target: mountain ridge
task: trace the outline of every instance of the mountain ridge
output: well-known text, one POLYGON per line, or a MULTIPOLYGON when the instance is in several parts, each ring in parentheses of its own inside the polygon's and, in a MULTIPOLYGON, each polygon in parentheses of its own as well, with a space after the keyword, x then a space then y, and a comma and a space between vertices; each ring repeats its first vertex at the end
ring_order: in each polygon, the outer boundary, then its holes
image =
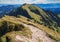
POLYGON ((21 7, 18 7, 17 9, 11 11, 11 12, 8 13, 0 19, 0 42, 48 42, 49 41, 49 42, 60 42, 60 17, 57 15, 50 11, 47 11, 37 6, 31 4, 23 4, 21 7), (34 36, 34 35, 36 35, 34 36), (35 37, 36 36, 36 37, 35 37))
MULTIPOLYGON (((56 24, 60 24, 59 22, 60 21, 60 18, 52 12, 48 11, 47 12, 45 10, 39 7, 36 6, 35 5, 30 5, 28 4, 28 5, 26 5, 24 4, 24 5, 18 8, 17 8, 17 10, 15 10, 12 13, 9 14, 13 16, 18 16, 18 15, 22 15, 26 17, 31 19, 34 19, 36 22, 40 22, 40 18, 42 20, 41 22, 48 22, 49 24, 52 23, 51 25, 53 24, 54 21, 56 22, 56 24), (19 14, 17 15, 17 14, 19 14), (49 23, 49 22, 51 22, 49 23), (26 7, 26 8, 25 8, 26 7)), ((47 25, 45 24, 45 25, 47 25)))

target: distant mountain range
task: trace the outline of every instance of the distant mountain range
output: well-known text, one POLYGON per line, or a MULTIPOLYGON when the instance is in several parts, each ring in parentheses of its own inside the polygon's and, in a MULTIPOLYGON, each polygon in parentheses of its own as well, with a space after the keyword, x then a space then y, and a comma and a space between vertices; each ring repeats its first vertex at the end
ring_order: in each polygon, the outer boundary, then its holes
POLYGON ((60 14, 60 3, 56 3, 58 4, 35 4, 35 5, 40 7, 48 11, 52 11, 53 12, 56 14, 60 14))
POLYGON ((21 5, 6 5, 2 4, 1 6, 0 4, 0 17, 4 15, 5 14, 9 13, 10 11, 14 10, 20 6, 21 5))
MULTIPOLYGON (((33 4, 37 6, 38 6, 43 9, 47 11, 51 11, 56 14, 60 14, 60 4, 33 4)), ((17 7, 22 6, 20 4, 14 5, 1 4, 0 5, 0 15, 2 16, 4 14, 8 13, 13 10, 19 8, 17 7)))

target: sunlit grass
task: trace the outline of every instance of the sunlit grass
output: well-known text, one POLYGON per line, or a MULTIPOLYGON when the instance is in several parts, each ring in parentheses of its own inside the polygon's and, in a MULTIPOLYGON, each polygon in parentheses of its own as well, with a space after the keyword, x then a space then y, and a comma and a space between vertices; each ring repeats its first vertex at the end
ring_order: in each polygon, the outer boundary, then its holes
MULTIPOLYGON (((16 18, 16 19, 18 22, 16 23, 20 22, 18 23, 20 23, 21 20, 21 23, 22 22, 27 24, 32 25, 39 28, 40 29, 44 31, 49 35, 53 37, 51 38, 55 38, 53 39, 59 40, 60 38, 60 33, 57 32, 51 29, 50 29, 47 27, 43 25, 37 24, 39 23, 34 23, 30 21, 24 20, 20 18, 16 18), (19 21, 17 20, 20 20, 19 21)), ((6 21, 9 20, 8 18, 6 21)), ((8 17, 11 18, 12 18, 12 17, 8 17)), ((4 19, 6 19, 5 17, 4 19)), ((12 21, 16 21, 14 20, 12 21)), ((14 18, 15 19, 14 17, 13 20, 14 18)), ((11 19, 11 20, 12 20, 12 19, 11 19)))

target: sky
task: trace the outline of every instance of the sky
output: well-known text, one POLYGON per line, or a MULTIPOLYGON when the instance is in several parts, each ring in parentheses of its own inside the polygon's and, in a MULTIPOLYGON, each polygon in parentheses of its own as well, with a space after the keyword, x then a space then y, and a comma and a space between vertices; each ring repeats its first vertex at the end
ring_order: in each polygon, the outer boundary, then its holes
POLYGON ((31 4, 43 4, 54 3, 60 3, 60 0, 0 0, 0 4, 22 4, 26 3, 31 4))

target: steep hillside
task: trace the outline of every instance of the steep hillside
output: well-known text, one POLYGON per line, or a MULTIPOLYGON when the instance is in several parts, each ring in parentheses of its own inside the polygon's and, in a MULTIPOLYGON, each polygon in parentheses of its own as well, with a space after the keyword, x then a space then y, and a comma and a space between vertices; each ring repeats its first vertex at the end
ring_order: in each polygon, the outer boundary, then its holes
MULTIPOLYGON (((31 30, 29 28, 23 25, 23 23, 17 20, 14 19, 11 19, 11 22, 10 19, 9 19, 10 17, 6 16, 6 18, 4 17, 2 19, 0 19, 0 42, 20 42, 20 40, 18 40, 18 38, 17 38, 17 41, 15 37, 17 37, 17 36, 23 36, 28 38, 31 38, 32 33, 31 30), (8 19, 6 20, 6 19, 8 19)), ((27 41, 27 40, 26 41, 27 41)))
POLYGON ((29 4, 25 4, 15 10, 12 11, 8 14, 12 16, 17 16, 18 17, 23 16, 29 18, 28 21, 30 19, 37 23, 42 24, 54 30, 58 31, 58 29, 55 29, 60 27, 60 19, 57 15, 50 11, 46 11, 43 9, 34 5, 29 4))
POLYGON ((60 18, 60 14, 57 14, 59 18, 60 18))
POLYGON ((32 42, 36 42, 34 41, 39 42, 54 42, 60 40, 60 33, 57 32, 52 30, 53 29, 49 29, 49 28, 44 26, 37 23, 34 23, 30 21, 27 21, 25 18, 25 20, 21 18, 17 18, 12 16, 6 16, 1 19, 0 20, 0 41, 3 42, 9 42, 7 41, 12 42, 29 42, 27 41, 32 42))
POLYGON ((60 42, 60 17, 53 13, 54 12, 48 11, 47 11, 41 8, 31 4, 23 4, 23 5, 15 10, 12 11, 8 14, 7 14, 0 19, 0 42, 60 42), (9 15, 9 16, 8 17, 8 15, 9 15))

